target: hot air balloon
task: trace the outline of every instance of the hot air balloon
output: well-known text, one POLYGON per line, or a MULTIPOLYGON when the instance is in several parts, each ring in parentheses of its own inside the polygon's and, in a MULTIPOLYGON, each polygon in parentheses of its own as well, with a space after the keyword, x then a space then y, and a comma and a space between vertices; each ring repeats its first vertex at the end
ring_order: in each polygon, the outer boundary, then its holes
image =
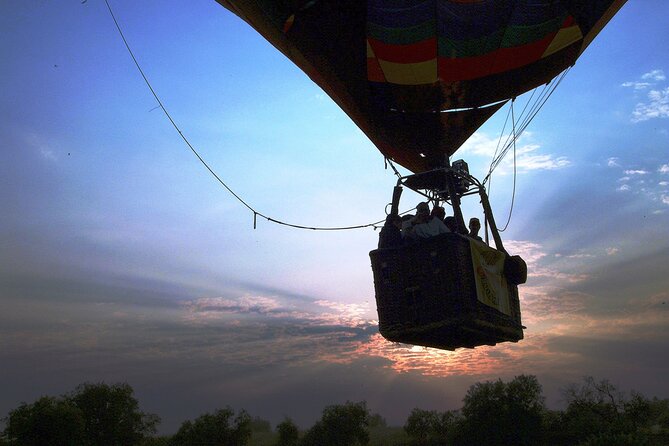
POLYGON ((449 161, 461 145, 507 101, 550 81, 573 64, 626 0, 217 0, 221 5, 238 15, 298 66, 341 107, 386 158, 414 173, 400 178, 393 194, 391 214, 397 214, 402 188, 407 187, 434 201, 447 201, 453 208, 457 230, 405 246, 377 249, 370 253, 374 277, 380 333, 391 341, 447 349, 519 341, 523 336, 517 286, 526 281, 527 269, 523 260, 506 252, 498 232, 483 184, 469 174, 465 161, 449 161), (495 249, 465 236, 466 231, 460 207, 461 196, 479 195, 495 244, 495 249))

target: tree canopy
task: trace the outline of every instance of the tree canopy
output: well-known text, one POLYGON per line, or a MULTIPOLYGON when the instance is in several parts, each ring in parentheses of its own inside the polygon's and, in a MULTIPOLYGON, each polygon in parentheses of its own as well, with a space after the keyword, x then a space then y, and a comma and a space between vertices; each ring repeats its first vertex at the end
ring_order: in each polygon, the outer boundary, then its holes
POLYGON ((39 446, 48 444, 54 446, 68 446, 74 444, 83 444, 84 438, 85 421, 82 411, 65 400, 57 398, 45 396, 30 404, 24 403, 9 413, 4 435, 11 444, 19 444, 25 446, 39 446))
POLYGON ((308 430, 300 443, 301 446, 345 446, 366 445, 369 441, 369 433, 368 428, 370 415, 365 402, 356 403, 348 402, 342 405, 334 405, 326 407, 323 411, 322 418, 312 428, 308 430))
POLYGON ((506 383, 501 381, 477 383, 470 387, 463 401, 462 413, 464 417, 462 443, 469 445, 503 445, 532 446, 540 443, 541 431, 542 414, 545 408, 542 393, 542 388, 535 376, 521 375, 506 383))
POLYGON ((188 421, 184 422, 172 440, 171 444, 175 446, 238 446, 247 444, 251 434, 251 418, 247 412, 243 410, 236 414, 230 407, 224 409, 220 409, 211 414, 207 413, 197 418, 193 421, 188 421))
POLYGON ((298 446, 299 432, 298 426, 290 419, 288 418, 283 421, 277 425, 278 440, 277 441, 276 446, 298 446))
POLYGON ((12 444, 24 446, 38 446, 45 445, 54 446, 74 444, 84 446, 128 446, 139 445, 147 435, 155 432, 160 419, 157 415, 144 413, 139 410, 139 403, 133 396, 133 389, 127 384, 108 385, 103 383, 96 384, 83 384, 76 388, 71 394, 56 398, 52 397, 43 397, 31 404, 23 404, 9 413, 3 436, 12 444))
POLYGON ((0 436, 0 446, 310 446, 409 446, 470 446, 474 445, 511 446, 650 446, 669 443, 669 399, 649 399, 637 392, 626 394, 618 390, 611 382, 587 377, 580 383, 568 386, 563 392, 567 407, 563 410, 549 410, 545 406, 542 388, 535 376, 520 375, 507 382, 499 380, 476 383, 468 389, 460 410, 439 411, 414 408, 408 416, 404 428, 388 426, 381 414, 370 414, 365 402, 326 406, 319 420, 303 433, 292 420, 286 417, 272 432, 270 423, 257 417, 253 418, 244 410, 236 412, 229 407, 205 414, 183 423, 175 435, 159 437, 153 436, 160 418, 155 415, 142 412, 129 384, 82 384, 71 393, 58 397, 44 396, 31 403, 22 403, 4 418, 5 427, 0 436))
POLYGON ((447 444, 450 438, 452 439, 459 425, 462 421, 461 415, 456 411, 448 411, 444 412, 423 410, 415 407, 410 414, 404 427, 405 432, 410 436, 415 444, 424 445, 438 445, 447 444))
POLYGON ((139 410, 139 402, 134 398, 132 387, 125 383, 109 385, 103 383, 93 384, 86 383, 78 386, 74 392, 67 397, 70 403, 79 409, 82 413, 85 421, 84 434, 89 445, 123 446, 139 444, 145 436, 155 433, 160 419, 157 415, 144 413, 139 410))

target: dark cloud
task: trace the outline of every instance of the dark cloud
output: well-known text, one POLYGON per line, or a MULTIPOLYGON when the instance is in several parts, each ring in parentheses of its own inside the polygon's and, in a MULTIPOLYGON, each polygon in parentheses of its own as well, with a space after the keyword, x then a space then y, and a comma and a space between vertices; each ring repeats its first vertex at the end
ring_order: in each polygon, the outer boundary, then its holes
MULTIPOLYGON (((669 344, 669 335, 655 336, 651 338, 637 336, 636 329, 632 328, 625 332, 613 334, 605 337, 565 336, 553 337, 547 344, 549 351, 568 357, 571 369, 566 375, 571 382, 577 382, 580 376, 590 375, 609 379, 622 389, 627 391, 634 390, 641 392, 648 396, 663 398, 669 397, 669 390, 666 385, 666 377, 669 372, 669 360, 666 354, 666 349, 669 344)), ((666 332, 666 323, 662 326, 656 326, 660 330, 666 332)))
POLYGON ((613 308, 644 296, 649 296, 669 289, 669 277, 666 273, 667 269, 666 263, 669 258, 668 240, 658 240, 654 250, 633 257, 629 257, 592 269, 591 274, 592 278, 581 284, 574 285, 573 288, 583 292, 602 297, 598 301, 600 308, 606 307, 613 308))
MULTIPOLYGON (((637 377, 637 369, 644 369, 650 374, 669 371, 669 358, 666 354, 666 348, 669 343, 669 333, 659 337, 647 338, 636 336, 636 330, 632 327, 626 331, 614 334, 607 337, 561 336, 552 338, 547 344, 549 350, 564 353, 578 355, 582 361, 588 363, 584 370, 607 370, 617 368, 628 373, 633 372, 637 377)), ((658 326, 654 328, 662 328, 658 326)))
POLYGON ((176 284, 134 277, 113 276, 97 277, 79 278, 71 277, 56 277, 46 274, 10 274, 0 273, 0 285, 2 289, 0 297, 7 300, 26 300, 51 302, 56 306, 60 304, 76 303, 119 304, 152 307, 174 308, 178 306, 177 301, 182 300, 193 294, 193 290, 188 290, 176 284))
POLYGON ((662 304, 662 295, 653 295, 638 303, 638 311, 621 325, 614 314, 606 318, 574 304, 571 312, 559 314, 560 298, 578 300, 579 293, 562 289, 562 294, 542 301, 536 293, 533 311, 549 312, 586 330, 599 327, 588 337, 582 331, 569 333, 570 325, 542 330, 530 327, 521 343, 447 352, 389 343, 381 338, 374 323, 354 323, 358 308, 314 300, 303 308, 277 290, 270 296, 249 295, 207 298, 195 290, 160 281, 145 281, 140 278, 117 280, 32 279, 26 276, 2 277, 10 293, 0 300, 0 359, 5 366, 0 370, 0 381, 13 383, 0 405, 0 411, 5 413, 21 401, 29 401, 42 395, 64 393, 83 381, 130 382, 146 409, 164 416, 162 432, 173 432, 183 420, 228 404, 276 422, 289 415, 305 428, 316 420, 324 405, 366 399, 371 409, 387 417, 391 423, 402 424, 413 407, 443 410, 457 408, 469 385, 481 380, 508 379, 523 372, 545 377, 545 390, 551 401, 557 401, 560 388, 589 374, 615 379, 625 388, 653 392, 653 385, 635 386, 639 376, 656 386, 668 370, 663 348, 669 340, 657 335, 666 325, 655 307, 662 304), (653 312, 657 315, 652 320, 645 316, 653 312))
MULTIPOLYGON (((344 311, 335 319, 328 313, 309 312, 278 306, 279 299, 258 297, 201 298, 191 298, 199 292, 166 282, 145 280, 139 277, 74 279, 23 275, 1 275, 2 293, 0 301, 0 360, 3 364, 0 381, 14 383, 0 404, 0 411, 5 413, 21 401, 70 390, 83 381, 129 381, 138 391, 138 396, 151 395, 146 409, 158 412, 166 418, 164 429, 174 430, 180 421, 225 404, 260 410, 259 414, 266 414, 275 394, 287 395, 291 388, 306 387, 304 375, 350 355, 358 344, 367 340, 377 331, 371 323, 351 324, 344 311), (279 387, 285 380, 291 385, 285 391, 272 388, 260 393, 261 383, 275 383, 279 387), (205 305, 196 306, 198 299, 205 299, 205 305), (169 401, 168 405, 157 407, 160 401, 169 401), (340 317, 346 324, 338 324, 340 317)), ((306 388, 302 398, 287 398, 283 401, 312 399, 306 407, 312 409, 314 404, 325 405, 338 391, 321 391, 323 400, 314 400, 306 388)), ((281 412, 311 423, 316 413, 294 405, 281 412)), ((322 379, 328 389, 338 380, 324 372, 322 379)))

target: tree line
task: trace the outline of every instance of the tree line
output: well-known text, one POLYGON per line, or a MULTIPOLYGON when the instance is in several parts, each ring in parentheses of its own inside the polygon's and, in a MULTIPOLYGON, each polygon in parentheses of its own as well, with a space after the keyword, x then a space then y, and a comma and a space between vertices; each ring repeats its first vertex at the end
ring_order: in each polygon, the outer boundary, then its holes
POLYGON ((541 385, 534 375, 520 375, 507 382, 501 380, 476 383, 469 388, 464 398, 461 409, 442 412, 417 408, 412 410, 403 427, 389 427, 381 415, 371 413, 364 402, 351 402, 325 407, 319 421, 303 432, 289 417, 272 429, 268 421, 252 417, 244 410, 236 411, 226 407, 184 422, 174 436, 155 436, 160 419, 158 415, 142 412, 130 384, 82 384, 71 393, 57 397, 43 396, 31 404, 23 403, 5 417, 5 427, 0 436, 0 446, 337 446, 377 445, 478 446, 652 446, 669 444, 669 399, 647 398, 636 391, 626 395, 607 380, 598 381, 591 377, 585 378, 582 383, 569 385, 563 392, 567 407, 563 410, 550 410, 546 407, 541 385))

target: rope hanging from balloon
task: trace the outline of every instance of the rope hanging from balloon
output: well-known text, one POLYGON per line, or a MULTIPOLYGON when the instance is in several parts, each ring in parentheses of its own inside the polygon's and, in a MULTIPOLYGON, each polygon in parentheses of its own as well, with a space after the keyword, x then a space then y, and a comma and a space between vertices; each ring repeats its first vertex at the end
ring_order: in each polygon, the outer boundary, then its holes
MULTIPOLYGON (((237 200, 253 214, 253 227, 256 228, 257 222, 257 217, 261 217, 272 223, 297 229, 301 229, 319 231, 338 231, 368 228, 372 228, 376 229, 385 222, 385 218, 371 223, 356 225, 336 227, 327 227, 311 226, 289 223, 269 216, 255 209, 226 184, 226 182, 215 172, 198 152, 183 133, 166 108, 156 92, 142 69, 131 48, 113 12, 108 0, 104 0, 118 32, 123 42, 135 65, 156 101, 158 102, 158 106, 163 112, 171 124, 188 147, 198 160, 219 183, 237 200)), ((402 213, 411 212, 410 210, 402 213)), ((398 171, 393 167, 396 173, 398 171)))
MULTIPOLYGON (((516 131, 508 135, 503 146, 503 148, 499 154, 496 151, 491 162, 488 173, 482 183, 485 184, 489 181, 493 172, 501 163, 509 151, 514 145, 551 96, 569 71, 569 67, 558 76, 545 85, 541 90, 541 94, 532 102, 536 89, 528 100, 519 117, 520 123, 516 131), (531 103, 530 110, 525 114, 527 107, 531 103)), ((504 136, 501 134, 500 139, 504 136)))
POLYGON ((509 213, 506 223, 498 232, 503 232, 508 228, 512 215, 514 207, 516 190, 517 170, 517 154, 516 145, 518 140, 526 129, 554 92, 567 74, 571 67, 569 67, 543 87, 538 97, 534 99, 535 93, 540 89, 534 89, 531 95, 526 102, 520 115, 520 124, 516 128, 516 121, 514 109, 516 98, 512 100, 490 165, 483 184, 488 184, 488 192, 490 195, 492 174, 501 163, 512 147, 513 149, 513 188, 509 213), (512 119, 512 130, 507 137, 503 145, 501 144, 509 117, 510 115, 512 119), (530 108, 526 115, 527 108, 531 104, 530 108), (499 151, 500 144, 504 149, 499 151))
POLYGON ((516 135, 515 137, 516 129, 515 125, 514 104, 515 100, 512 101, 510 109, 511 109, 513 132, 514 137, 512 138, 513 142, 513 188, 512 195, 511 204, 508 217, 506 222, 503 228, 499 229, 499 232, 504 232, 508 227, 511 220, 512 215, 514 207, 516 190, 516 185, 517 173, 516 166, 517 168, 516 145, 516 135))
MULTIPOLYGON (((336 227, 326 227, 312 226, 290 223, 268 216, 254 208, 231 188, 211 167, 198 152, 181 130, 166 108, 141 67, 124 34, 108 0, 104 0, 111 17, 126 48, 135 65, 158 105, 181 138, 197 159, 207 170, 230 194, 253 214, 253 228, 257 227, 257 217, 261 217, 272 223, 297 229, 302 229, 318 231, 337 231, 370 228, 377 229, 385 222, 385 218, 371 223, 336 227)), ((508 135, 501 151, 499 149, 503 134, 503 129, 486 177, 483 182, 484 185, 490 182, 492 174, 513 146, 514 152, 514 191, 509 218, 505 227, 509 224, 515 196, 515 177, 516 171, 515 148, 516 142, 558 86, 569 70, 569 67, 557 78, 545 85, 541 94, 532 105, 528 114, 524 116, 526 110, 537 89, 533 91, 521 114, 523 120, 516 131, 514 118, 514 130, 512 134, 508 135)), ((386 166, 390 165, 397 177, 402 176, 394 165, 391 159, 385 158, 386 166)), ((408 213, 411 209, 401 213, 400 215, 408 213)), ((510 112, 511 114, 513 109, 513 100, 510 112)))

